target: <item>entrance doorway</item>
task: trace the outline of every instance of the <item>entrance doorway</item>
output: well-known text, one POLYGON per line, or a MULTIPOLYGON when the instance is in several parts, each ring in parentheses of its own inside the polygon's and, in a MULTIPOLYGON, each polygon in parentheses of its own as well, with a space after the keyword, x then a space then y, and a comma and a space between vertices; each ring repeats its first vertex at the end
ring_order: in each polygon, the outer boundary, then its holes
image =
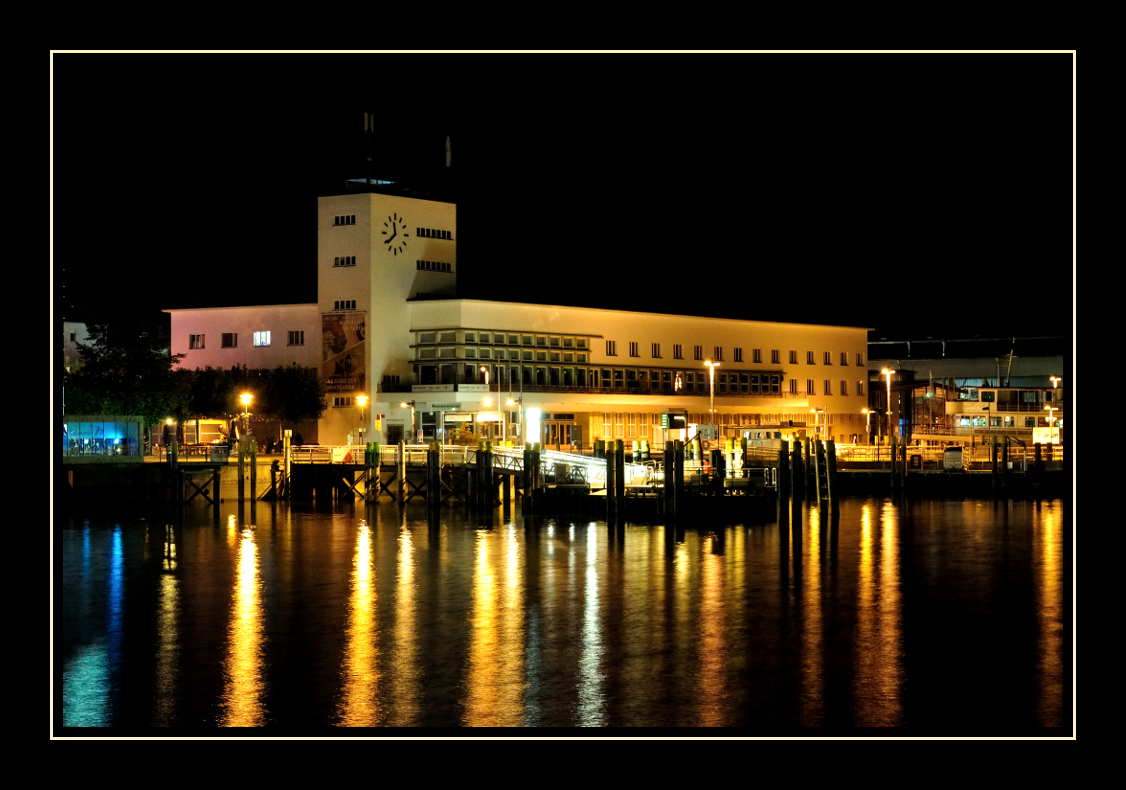
POLYGON ((570 452, 573 442, 576 450, 581 450, 581 427, 572 421, 560 421, 551 420, 541 422, 542 435, 541 440, 543 448, 557 451, 570 452))

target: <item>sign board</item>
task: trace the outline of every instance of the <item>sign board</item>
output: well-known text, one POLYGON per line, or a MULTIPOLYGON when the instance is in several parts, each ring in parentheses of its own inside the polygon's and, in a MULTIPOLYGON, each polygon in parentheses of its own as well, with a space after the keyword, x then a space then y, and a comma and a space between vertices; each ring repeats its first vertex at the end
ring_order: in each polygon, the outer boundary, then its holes
POLYGON ((719 437, 719 425, 699 425, 697 428, 697 434, 701 440, 717 440, 719 437))
POLYGON ((431 403, 426 410, 433 412, 440 412, 461 411, 461 403, 431 403))

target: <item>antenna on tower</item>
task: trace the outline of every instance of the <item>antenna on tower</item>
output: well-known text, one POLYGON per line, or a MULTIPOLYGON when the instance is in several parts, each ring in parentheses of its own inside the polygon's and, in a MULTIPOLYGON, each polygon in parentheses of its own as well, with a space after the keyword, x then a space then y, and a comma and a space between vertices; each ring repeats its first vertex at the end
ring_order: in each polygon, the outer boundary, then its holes
POLYGON ((367 139, 367 186, 369 193, 371 190, 371 174, 372 152, 372 139, 374 132, 374 113, 369 112, 365 114, 365 132, 367 139))

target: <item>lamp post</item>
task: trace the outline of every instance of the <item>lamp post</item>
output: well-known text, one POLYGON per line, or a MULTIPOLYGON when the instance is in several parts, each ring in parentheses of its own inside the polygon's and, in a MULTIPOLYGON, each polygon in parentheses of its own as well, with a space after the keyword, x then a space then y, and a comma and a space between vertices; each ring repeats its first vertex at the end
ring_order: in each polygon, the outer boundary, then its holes
POLYGON ((413 400, 409 402, 401 402, 400 406, 403 408, 410 407, 411 411, 411 436, 412 442, 417 440, 417 436, 415 432, 415 401, 413 400))
POLYGON ((885 375, 887 380, 887 434, 885 438, 890 440, 892 431, 891 418, 891 376, 894 371, 887 368, 881 369, 881 375, 885 375))
POLYGON ((1045 410, 1049 411, 1049 418, 1048 422, 1049 424, 1049 434, 1050 440, 1051 442, 1054 438, 1052 431, 1053 425, 1053 412, 1060 409, 1057 407, 1044 407, 1044 411, 1045 410))
POLYGON ((1058 384, 1062 379, 1059 377, 1051 376, 1050 379, 1051 380, 1053 384, 1053 389, 1058 388, 1058 384))
POLYGON ((480 366, 480 371, 484 373, 484 376, 486 387, 488 387, 489 381, 489 372, 487 366, 480 366))
POLYGON ((243 393, 240 398, 240 399, 244 406, 243 421, 243 427, 244 435, 248 433, 249 405, 252 399, 252 395, 249 393, 243 393))
POLYGON ((361 410, 361 416, 359 434, 359 440, 358 444, 363 445, 364 419, 364 409, 368 400, 367 396, 361 396, 363 395, 357 397, 357 402, 361 410))
POLYGON ((709 410, 711 423, 715 425, 714 406, 714 388, 715 368, 720 366, 719 362, 714 363, 710 360, 706 360, 705 363, 709 368, 710 388, 710 408, 709 410))
POLYGON ((870 439, 870 420, 871 410, 865 408, 860 411, 866 416, 866 444, 869 445, 871 444, 870 439))
POLYGON ((814 439, 819 438, 819 415, 825 410, 822 408, 811 408, 810 413, 815 413, 815 434, 814 439))
MULTIPOLYGON (((505 404, 509 406, 515 405, 519 405, 519 419, 518 424, 523 425, 522 412, 522 397, 518 399, 509 398, 505 404)), ((506 435, 504 439, 506 443, 506 435)))

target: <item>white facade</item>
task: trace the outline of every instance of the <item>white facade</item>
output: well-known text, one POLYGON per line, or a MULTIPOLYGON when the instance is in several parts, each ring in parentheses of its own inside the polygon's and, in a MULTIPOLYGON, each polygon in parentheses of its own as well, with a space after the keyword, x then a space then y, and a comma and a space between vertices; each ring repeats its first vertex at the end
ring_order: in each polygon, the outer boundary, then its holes
POLYGON ((226 369, 239 365, 252 369, 271 369, 293 363, 305 368, 319 368, 321 343, 320 318, 316 304, 298 304, 169 310, 164 310, 171 315, 171 354, 186 354, 177 367, 191 369, 208 367, 226 369))
POLYGON ((183 367, 271 367, 291 361, 320 369, 328 394, 328 408, 318 427, 322 445, 359 441, 358 426, 364 425, 363 441, 409 440, 412 400, 415 424, 429 439, 439 428, 470 427, 494 440, 537 441, 561 447, 576 439, 586 449, 599 437, 664 442, 660 419, 665 409, 685 409, 691 422, 720 424, 725 434, 762 438, 815 432, 840 441, 863 440, 867 399, 867 329, 745 321, 456 298, 456 205, 410 198, 366 193, 320 198, 318 217, 318 302, 314 305, 172 310, 172 353, 187 353, 183 367), (543 411, 541 436, 520 436, 519 415, 534 407, 543 411), (283 345, 290 330, 305 331, 304 345, 297 349, 283 345), (271 331, 271 347, 253 347, 253 332, 271 331), (222 346, 222 335, 238 334, 236 349, 222 346), (371 399, 362 411, 355 396, 371 399))

